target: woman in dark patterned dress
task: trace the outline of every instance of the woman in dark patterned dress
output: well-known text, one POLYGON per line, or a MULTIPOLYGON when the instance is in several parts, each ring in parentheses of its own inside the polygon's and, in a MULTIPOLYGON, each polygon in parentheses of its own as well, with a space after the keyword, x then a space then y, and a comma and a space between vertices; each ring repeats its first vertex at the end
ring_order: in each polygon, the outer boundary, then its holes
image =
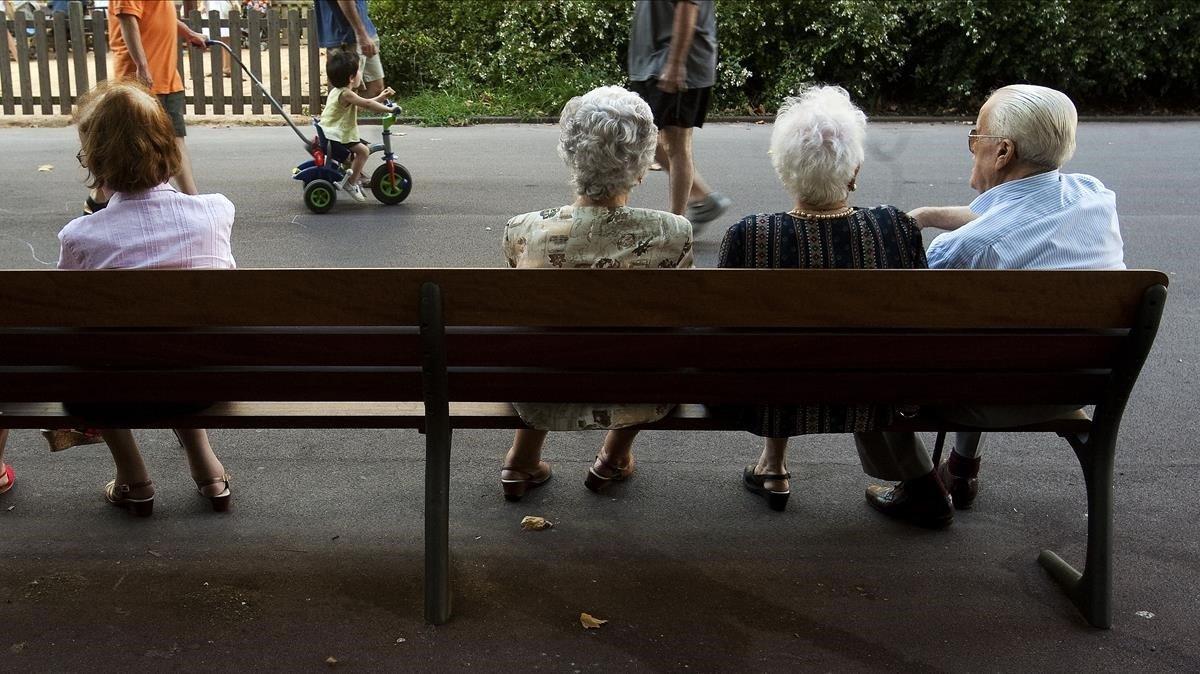
MULTIPOLYGON (((866 118, 841 87, 810 87, 797 98, 789 98, 777 116, 771 142, 772 162, 783 185, 794 197, 795 208, 789 212, 751 215, 729 228, 721 245, 719 267, 743 268, 927 268, 919 227, 908 215, 893 206, 855 207, 848 202, 863 160, 866 118)), ((807 434, 855 432, 861 455, 864 442, 882 442, 881 434, 869 432, 887 425, 893 416, 892 407, 875 405, 812 405, 796 407, 748 407, 725 410, 747 431, 766 438, 765 448, 757 463, 745 468, 742 479, 749 490, 764 496, 772 509, 783 510, 791 492, 785 457, 788 437, 807 434)), ((874 473, 867 459, 863 467, 874 473)))

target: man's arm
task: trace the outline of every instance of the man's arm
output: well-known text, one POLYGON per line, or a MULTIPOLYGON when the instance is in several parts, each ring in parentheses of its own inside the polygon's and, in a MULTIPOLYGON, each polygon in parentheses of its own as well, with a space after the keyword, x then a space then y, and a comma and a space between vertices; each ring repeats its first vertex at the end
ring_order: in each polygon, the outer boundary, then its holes
POLYGON ((659 78, 658 88, 669 93, 676 93, 684 88, 686 70, 685 66, 694 36, 699 10, 698 6, 691 0, 676 0, 675 5, 675 12, 671 42, 667 62, 659 78))
POLYGON ((377 53, 377 47, 367 32, 366 27, 358 11, 356 0, 338 0, 338 5, 354 31, 360 52, 363 56, 372 57, 377 53))
POLYGON ((908 212, 908 215, 916 221, 920 229, 933 228, 951 231, 959 228, 977 218, 976 214, 967 207, 921 207, 908 212))
POLYGON ((193 31, 183 20, 177 20, 177 35, 184 40, 188 45, 199 48, 203 50, 207 50, 206 38, 203 34, 193 31))
POLYGON ((141 39, 139 17, 129 14, 119 14, 118 19, 123 41, 126 45, 131 59, 135 65, 138 79, 148 88, 152 88, 154 83, 144 48, 141 39))

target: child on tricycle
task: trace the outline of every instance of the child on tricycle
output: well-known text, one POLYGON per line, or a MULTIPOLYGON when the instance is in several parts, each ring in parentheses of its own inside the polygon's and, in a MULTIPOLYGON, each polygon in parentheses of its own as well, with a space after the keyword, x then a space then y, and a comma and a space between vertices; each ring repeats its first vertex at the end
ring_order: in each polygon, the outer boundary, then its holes
POLYGON ((393 112, 393 108, 383 102, 395 92, 389 87, 374 98, 364 98, 354 91, 361 86, 360 59, 356 53, 338 49, 328 51, 326 66, 326 73, 330 88, 320 119, 320 124, 329 143, 329 158, 338 163, 342 163, 352 157, 350 170, 341 184, 342 189, 359 203, 367 200, 362 190, 363 171, 371 149, 360 137, 357 122, 359 108, 387 114, 393 112))

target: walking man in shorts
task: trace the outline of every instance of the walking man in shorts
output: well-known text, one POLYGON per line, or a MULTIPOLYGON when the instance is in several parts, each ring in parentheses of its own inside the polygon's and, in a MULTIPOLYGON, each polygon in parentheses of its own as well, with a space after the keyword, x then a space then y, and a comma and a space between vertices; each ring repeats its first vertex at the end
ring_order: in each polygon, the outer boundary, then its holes
POLYGON ((316 26, 320 48, 338 48, 359 54, 363 85, 362 98, 375 98, 385 89, 384 74, 379 52, 379 41, 376 29, 368 17, 366 0, 315 0, 316 26))
POLYGON ((651 106, 659 132, 656 160, 669 175, 671 212, 684 216, 693 223, 703 223, 716 219, 732 204, 729 198, 711 189, 694 168, 692 149, 692 129, 702 127, 706 118, 715 77, 717 52, 714 0, 638 0, 635 7, 630 37, 629 60, 630 88, 641 96, 651 106))
MULTIPOLYGON (((181 170, 174 178, 179 191, 193 195, 198 194, 185 141, 186 127, 184 119, 185 97, 183 82, 179 74, 177 50, 180 38, 190 46, 207 49, 204 36, 190 29, 177 15, 174 3, 155 0, 111 0, 108 13, 110 44, 114 57, 116 78, 138 79, 156 96, 171 118, 182 157, 181 170)), ((89 197, 89 213, 108 198, 103 195, 99 198, 89 197)))

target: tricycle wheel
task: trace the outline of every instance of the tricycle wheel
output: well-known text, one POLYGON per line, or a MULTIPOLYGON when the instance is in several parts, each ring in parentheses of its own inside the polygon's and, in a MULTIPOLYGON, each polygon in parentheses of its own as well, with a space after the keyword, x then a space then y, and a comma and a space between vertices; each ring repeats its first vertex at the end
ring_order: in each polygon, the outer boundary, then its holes
POLYGON ((412 180, 411 175, 405 167, 398 163, 392 164, 394 172, 389 168, 389 164, 384 163, 374 171, 371 180, 371 190, 376 199, 382 203, 389 205, 397 204, 405 200, 412 190, 412 180))
POLYGON ((304 190, 304 201, 307 208, 314 213, 321 214, 328 212, 336 202, 336 190, 332 183, 321 179, 309 181, 304 190))

